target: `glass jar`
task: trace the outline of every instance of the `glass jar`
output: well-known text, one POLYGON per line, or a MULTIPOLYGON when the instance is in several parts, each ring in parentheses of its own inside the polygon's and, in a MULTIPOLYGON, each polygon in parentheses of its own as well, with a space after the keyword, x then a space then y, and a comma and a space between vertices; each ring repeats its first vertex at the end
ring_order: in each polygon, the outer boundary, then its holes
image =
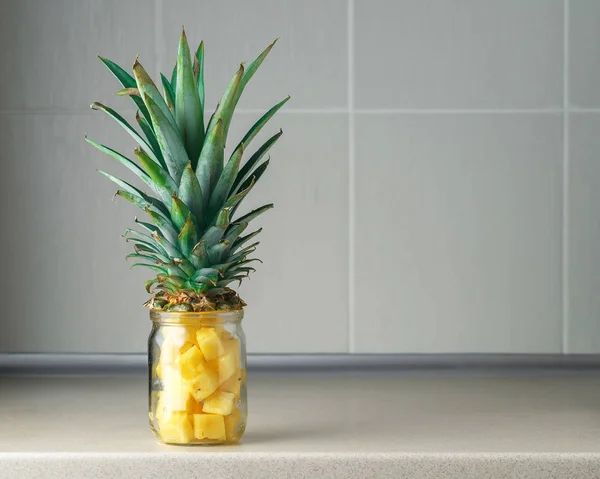
POLYGON ((148 353, 149 375, 149 412, 150 426, 156 437, 166 444, 195 445, 214 445, 238 442, 245 430, 247 419, 246 358, 245 337, 241 324, 244 311, 218 312, 168 312, 151 310, 150 315, 153 325, 149 338, 148 353))

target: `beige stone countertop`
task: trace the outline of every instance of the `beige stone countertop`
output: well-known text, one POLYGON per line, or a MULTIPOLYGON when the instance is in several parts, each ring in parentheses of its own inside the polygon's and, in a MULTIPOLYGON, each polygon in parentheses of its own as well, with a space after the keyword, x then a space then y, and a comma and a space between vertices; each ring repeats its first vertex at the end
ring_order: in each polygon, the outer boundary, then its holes
POLYGON ((397 375, 277 375, 251 374, 249 381, 249 426, 240 446, 204 447, 164 446, 155 440, 147 425, 147 383, 141 376, 89 377, 0 378, 0 478, 171 478, 346 478, 535 478, 600 478, 600 377, 592 375, 579 377, 409 377, 397 375))

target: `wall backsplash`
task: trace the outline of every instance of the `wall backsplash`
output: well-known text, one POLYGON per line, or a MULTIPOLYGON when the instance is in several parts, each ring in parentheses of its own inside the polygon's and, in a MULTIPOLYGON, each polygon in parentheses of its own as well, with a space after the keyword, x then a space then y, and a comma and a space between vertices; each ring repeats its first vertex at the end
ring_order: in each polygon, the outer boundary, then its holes
POLYGON ((264 262, 240 291, 248 303, 245 322, 250 353, 600 353, 600 86, 600 1, 588 0, 265 0, 214 2, 194 0, 3 0, 0 4, 0 145, 1 250, 4 255, 0 352, 144 352, 150 324, 143 304, 145 271, 130 271, 124 258, 131 248, 120 236, 138 213, 132 206, 112 203, 113 185, 94 171, 99 168, 115 171, 118 165, 85 143, 84 134, 126 153, 134 149, 129 137, 101 113, 88 110, 92 100, 106 102, 131 119, 135 113, 126 99, 113 96, 119 86, 95 55, 99 53, 123 65, 132 64, 137 53, 148 71, 171 71, 181 24, 192 42, 206 41, 207 105, 212 107, 241 60, 249 61, 276 37, 282 37, 246 90, 230 133, 235 140, 268 108, 290 94, 292 99, 267 127, 264 138, 283 127, 285 135, 272 151, 272 162, 260 188, 253 192, 248 207, 273 199, 277 207, 262 218, 263 231, 258 255, 264 262))

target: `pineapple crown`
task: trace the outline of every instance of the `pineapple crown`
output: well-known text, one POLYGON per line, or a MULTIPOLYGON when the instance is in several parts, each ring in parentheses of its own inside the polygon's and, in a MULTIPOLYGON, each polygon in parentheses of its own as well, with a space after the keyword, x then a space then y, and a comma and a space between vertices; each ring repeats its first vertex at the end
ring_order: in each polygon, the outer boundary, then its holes
POLYGON ((145 211, 151 222, 134 220, 139 228, 127 230, 124 237, 134 245, 135 252, 126 257, 138 260, 132 267, 143 266, 155 271, 156 277, 146 282, 146 290, 155 296, 145 305, 153 308, 189 311, 241 308, 245 303, 226 285, 241 281, 255 270, 249 264, 260 259, 250 257, 259 243, 250 243, 263 229, 241 236, 252 220, 274 206, 268 204, 240 216, 235 216, 238 207, 264 173, 270 160, 260 161, 282 134, 281 130, 266 141, 242 164, 243 155, 253 139, 280 108, 289 100, 289 96, 268 110, 250 129, 236 146, 228 160, 224 161, 225 142, 235 107, 246 85, 257 70, 277 40, 270 45, 245 69, 243 63, 231 80, 208 123, 204 125, 205 90, 204 85, 204 46, 203 41, 192 56, 183 29, 176 63, 169 81, 161 72, 163 96, 137 58, 133 66, 133 76, 110 60, 99 57, 124 88, 116 94, 129 96, 138 108, 136 119, 142 135, 113 109, 96 102, 90 106, 109 115, 134 138, 138 145, 134 152, 137 162, 108 147, 86 138, 91 145, 112 157, 131 171, 151 189, 155 197, 104 171, 98 171, 118 185, 116 194, 145 211))

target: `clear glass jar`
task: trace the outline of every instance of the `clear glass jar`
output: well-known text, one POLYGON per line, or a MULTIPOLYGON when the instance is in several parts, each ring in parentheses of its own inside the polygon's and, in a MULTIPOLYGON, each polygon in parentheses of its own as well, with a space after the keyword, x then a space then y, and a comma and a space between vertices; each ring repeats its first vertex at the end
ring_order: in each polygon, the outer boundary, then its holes
POLYGON ((150 426, 156 437, 166 444, 193 445, 214 445, 238 442, 245 431, 247 418, 246 356, 245 337, 241 324, 244 311, 195 313, 191 312, 168 312, 153 310, 149 313, 153 324, 149 339, 148 352, 149 372, 149 412, 150 426))

